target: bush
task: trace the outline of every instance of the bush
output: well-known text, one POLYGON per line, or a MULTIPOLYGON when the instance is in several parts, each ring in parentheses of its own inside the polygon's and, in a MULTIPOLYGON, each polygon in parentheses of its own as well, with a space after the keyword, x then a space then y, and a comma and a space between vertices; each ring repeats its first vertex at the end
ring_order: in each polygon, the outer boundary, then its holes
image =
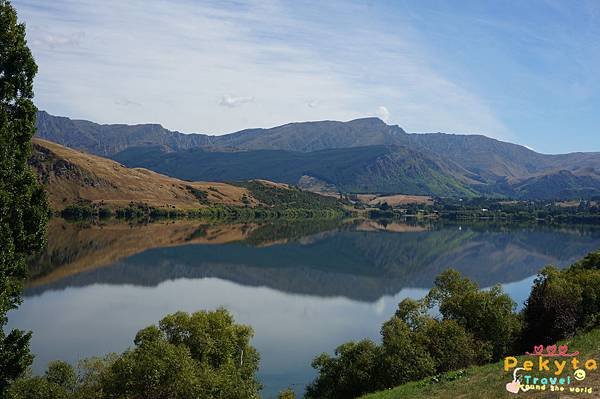
POLYGON ((290 388, 280 391, 277 398, 280 399, 295 399, 296 397, 294 391, 290 388))
POLYGON ((467 332, 463 327, 453 320, 445 320, 439 321, 431 318, 426 324, 422 332, 422 339, 427 352, 433 360, 436 373, 442 373, 453 370, 461 369, 480 362, 482 357, 484 358, 488 356, 488 351, 478 352, 482 348, 478 348, 477 344, 472 335, 467 332))
POLYGON ((574 333, 577 326, 577 316, 579 304, 581 300, 581 289, 576 285, 569 282, 559 270, 550 267, 544 269, 535 280, 529 297, 523 311, 525 326, 522 339, 525 350, 535 344, 549 344, 559 339, 568 337, 574 333))
POLYGON ((503 293, 500 286, 495 286, 488 290, 480 290, 476 284, 467 278, 462 277, 456 270, 450 269, 437 276, 434 285, 425 299, 429 307, 437 306, 444 319, 454 320, 475 338, 480 344, 482 349, 489 348, 491 352, 480 360, 497 360, 513 350, 520 334, 521 324, 518 315, 514 312, 516 305, 508 295, 503 293))
POLYGON ((368 339, 357 342, 348 342, 338 347, 335 351, 334 358, 324 353, 313 360, 312 366, 320 372, 316 380, 307 387, 305 398, 310 399, 323 399, 354 398, 375 390, 379 388, 377 382, 380 353, 381 348, 368 339))
MULTIPOLYGON (((435 362, 428 352, 424 343, 406 321, 395 315, 388 321, 383 326, 381 330, 382 340, 382 356, 380 362, 379 380, 381 388, 390 388, 409 381, 420 379, 433 374, 435 370, 435 362)), ((416 326, 416 330, 420 330, 421 326, 420 324, 416 326)))
POLYGON ((255 374, 258 369, 259 355, 249 343, 253 333, 250 327, 235 324, 231 315, 226 310, 220 309, 213 312, 198 312, 191 314, 180 312, 167 316, 160 321, 159 327, 151 326, 138 332, 134 341, 136 348, 126 352, 114 362, 103 381, 103 385, 111 398, 128 398, 149 397, 158 399, 165 398, 185 398, 244 399, 257 396, 260 385, 256 380, 255 374))
POLYGON ((307 390, 307 398, 352 398, 368 392, 396 386, 411 381, 422 379, 435 374, 463 368, 492 359, 497 359, 512 349, 521 330, 521 319, 514 311, 515 303, 497 287, 487 290, 480 290, 477 285, 453 270, 448 270, 439 276, 426 298, 420 301, 406 299, 399 303, 398 308, 393 317, 383 324, 381 331, 382 342, 379 346, 369 341, 351 342, 338 347, 333 358, 324 353, 313 361, 313 365, 320 373, 307 390), (432 317, 429 312, 432 307, 438 307, 442 318, 432 317))
POLYGON ((120 355, 111 355, 103 359, 93 358, 80 362, 78 375, 73 368, 64 362, 51 362, 44 377, 28 377, 17 380, 10 388, 9 399, 136 399, 141 398, 164 399, 245 399, 258 397, 260 386, 255 377, 258 366, 258 353, 249 343, 253 331, 247 326, 235 324, 233 319, 227 311, 220 309, 213 312, 198 312, 190 315, 182 312, 167 316, 156 326, 151 326, 139 331, 134 340, 135 346, 120 355))
POLYGON ((75 371, 73 367, 67 363, 62 361, 54 361, 49 363, 48 368, 45 375, 46 380, 50 383, 55 384, 61 387, 70 392, 74 390, 77 384, 77 376, 75 371))
POLYGON ((70 398, 70 393, 59 385, 48 381, 45 377, 25 377, 17 380, 10 386, 7 395, 8 399, 66 399, 70 398))
POLYGON ((589 255, 569 268, 561 271, 553 267, 548 267, 542 270, 535 281, 523 312, 523 316, 525 327, 522 339, 522 348, 527 349, 536 344, 547 344, 572 336, 578 331, 598 326, 600 322, 600 261, 600 251, 589 255))

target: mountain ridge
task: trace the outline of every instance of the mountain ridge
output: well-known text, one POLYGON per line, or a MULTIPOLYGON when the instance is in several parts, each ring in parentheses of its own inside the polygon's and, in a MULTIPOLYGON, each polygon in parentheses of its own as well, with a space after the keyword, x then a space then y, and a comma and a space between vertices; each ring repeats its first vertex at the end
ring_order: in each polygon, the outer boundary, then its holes
POLYGON ((128 166, 145 167, 179 178, 198 180, 240 180, 248 176, 249 171, 255 171, 251 178, 263 178, 297 185, 304 175, 321 180, 324 184, 345 192, 369 192, 443 196, 498 196, 528 199, 547 198, 587 198, 600 195, 600 153, 586 152, 552 155, 538 153, 521 145, 505 142, 480 135, 464 135, 441 133, 408 133, 397 125, 388 125, 378 118, 361 118, 346 122, 330 121, 296 122, 265 129, 248 129, 220 136, 174 132, 155 124, 141 125, 101 125, 91 122, 57 117, 40 110, 38 121, 38 136, 68 146, 118 160, 128 166), (284 179, 277 178, 284 169, 295 170, 284 179), (323 171, 319 164, 330 166, 331 171, 323 171), (194 175, 187 174, 190 170, 196 170, 194 175), (387 147, 387 155, 380 150, 387 147), (370 157, 377 152, 381 157, 370 157))

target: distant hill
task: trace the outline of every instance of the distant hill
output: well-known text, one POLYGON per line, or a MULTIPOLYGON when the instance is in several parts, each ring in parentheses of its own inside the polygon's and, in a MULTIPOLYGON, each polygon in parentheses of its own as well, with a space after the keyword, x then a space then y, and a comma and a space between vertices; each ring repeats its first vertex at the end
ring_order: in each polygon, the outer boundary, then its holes
POLYGON ((276 150, 266 150, 227 152, 208 151, 204 149, 197 149, 167 153, 162 147, 143 147, 131 148, 115 155, 114 159, 132 167, 142 166, 169 175, 191 180, 206 180, 229 181, 261 178, 291 184, 297 184, 303 176, 309 176, 334 186, 344 192, 368 192, 426 194, 433 193, 443 196, 471 196, 476 193, 453 175, 455 169, 438 157, 429 157, 422 153, 403 146, 370 146, 324 150, 304 153, 276 150))
POLYGON ((285 200, 289 197, 299 203, 299 198, 308 204, 314 203, 334 207, 339 206, 336 200, 311 193, 305 193, 285 185, 262 180, 237 185, 215 182, 191 182, 169 177, 143 168, 128 168, 112 160, 74 150, 45 140, 34 138, 32 155, 30 162, 47 191, 51 208, 59 211, 70 205, 82 202, 101 204, 109 208, 125 208, 131 203, 142 204, 155 208, 172 209, 196 209, 213 205, 246 206, 254 207, 259 206, 270 207, 276 205, 286 205, 285 200), (284 198, 277 204, 273 203, 272 198, 284 198), (265 192, 270 193, 268 199, 262 199, 265 192))
POLYGON ((38 136, 70 147, 113 158, 128 166, 144 167, 182 179, 227 181, 251 178, 261 178, 295 184, 309 180, 317 187, 327 187, 327 191, 394 193, 441 196, 504 196, 527 199, 546 198, 587 198, 600 195, 600 153, 577 153, 558 155, 541 154, 522 146, 496 140, 480 135, 461 135, 438 133, 411 134, 396 126, 391 126, 376 118, 365 118, 346 122, 328 121, 293 123, 268 129, 250 129, 220 136, 172 132, 158 125, 104 125, 52 116, 42 111, 38 115, 38 136))
POLYGON ((186 134, 170 131, 157 124, 124 125, 120 124, 103 125, 83 120, 75 120, 64 117, 53 116, 44 111, 38 111, 37 116, 37 125, 38 137, 72 148, 103 156, 111 155, 131 147, 150 145, 162 145, 172 150, 181 150, 210 144, 210 136, 198 134, 186 134))

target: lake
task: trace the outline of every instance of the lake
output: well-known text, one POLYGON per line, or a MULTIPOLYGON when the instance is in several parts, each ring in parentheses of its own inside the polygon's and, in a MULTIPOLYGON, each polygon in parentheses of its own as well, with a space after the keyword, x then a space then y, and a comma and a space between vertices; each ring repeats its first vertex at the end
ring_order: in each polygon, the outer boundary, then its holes
POLYGON ((381 324, 393 314, 399 301, 406 297, 421 298, 440 272, 452 266, 485 287, 500 283, 520 307, 526 298, 537 270, 549 264, 565 267, 600 246, 600 229, 579 227, 521 226, 486 224, 425 224, 381 223, 373 221, 308 221, 289 223, 211 225, 196 221, 187 221, 134 224, 118 223, 79 225, 56 219, 51 221, 48 248, 31 266, 33 277, 27 285, 22 306, 9 315, 9 327, 34 331, 31 347, 35 355, 34 372, 41 373, 50 360, 62 359, 75 364, 81 358, 122 351, 131 345, 136 332, 175 311, 211 310, 223 306, 231 311, 237 322, 251 325, 256 333, 252 343, 261 354, 260 378, 264 385, 263 396, 269 398, 290 385, 300 393, 316 374, 309 364, 320 352, 331 352, 344 341, 366 338, 378 339, 381 324))

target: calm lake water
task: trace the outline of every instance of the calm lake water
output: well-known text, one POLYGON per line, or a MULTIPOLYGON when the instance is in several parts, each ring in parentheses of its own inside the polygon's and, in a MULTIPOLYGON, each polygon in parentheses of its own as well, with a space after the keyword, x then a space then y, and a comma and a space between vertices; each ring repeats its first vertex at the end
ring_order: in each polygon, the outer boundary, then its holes
POLYGON ((421 226, 397 223, 353 222, 341 225, 331 222, 280 223, 263 225, 243 224, 216 226, 187 221, 139 225, 115 224, 83 226, 52 220, 47 252, 32 264, 33 279, 28 284, 23 305, 10 315, 9 326, 33 331, 32 350, 36 355, 34 372, 43 372, 48 361, 62 359, 76 364, 80 358, 122 351, 131 345, 136 331, 175 311, 211 310, 223 306, 231 311, 237 322, 251 325, 255 331, 254 345, 261 354, 260 378, 264 385, 263 397, 272 397, 281 389, 291 386, 300 393, 315 375, 310 363, 317 354, 331 351, 345 341, 366 338, 378 339, 381 324, 393 314, 399 301, 406 297, 420 298, 427 292, 437 274, 449 267, 456 268, 485 287, 500 283, 519 305, 523 304, 537 270, 548 264, 566 266, 600 246, 600 229, 564 227, 438 224, 421 226))

